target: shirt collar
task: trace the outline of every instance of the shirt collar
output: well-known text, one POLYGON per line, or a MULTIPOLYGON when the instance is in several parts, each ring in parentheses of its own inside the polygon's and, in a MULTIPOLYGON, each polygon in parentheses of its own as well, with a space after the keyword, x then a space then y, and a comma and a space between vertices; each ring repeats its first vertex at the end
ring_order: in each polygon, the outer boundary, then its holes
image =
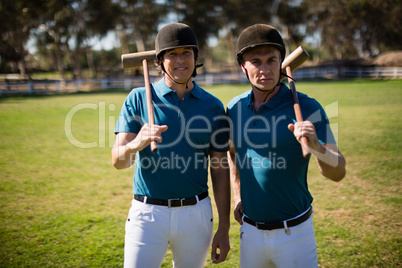
MULTIPOLYGON (((261 105, 268 108, 273 109, 283 102, 283 100, 286 96, 289 90, 285 84, 281 82, 279 91, 267 102, 261 105)), ((247 101, 249 107, 253 107, 253 90, 250 90, 250 93, 248 94, 247 101)))
MULTIPOLYGON (((170 94, 174 92, 174 90, 170 89, 166 84, 164 78, 163 78, 158 81, 154 83, 153 84, 154 88, 158 90, 163 96, 170 94)), ((202 98, 201 97, 202 91, 201 89, 195 81, 193 81, 194 85, 194 87, 190 92, 191 95, 198 99, 202 98)))

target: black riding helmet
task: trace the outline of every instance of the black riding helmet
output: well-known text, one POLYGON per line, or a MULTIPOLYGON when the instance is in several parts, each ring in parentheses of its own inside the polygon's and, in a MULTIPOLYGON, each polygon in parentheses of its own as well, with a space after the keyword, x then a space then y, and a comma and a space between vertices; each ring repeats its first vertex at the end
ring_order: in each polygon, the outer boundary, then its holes
MULTIPOLYGON (((167 50, 184 47, 189 47, 193 48, 194 52, 195 62, 197 61, 198 55, 198 42, 195 34, 191 28, 187 25, 182 23, 172 23, 163 27, 158 33, 156 37, 155 43, 156 57, 159 63, 162 59, 164 54, 167 50)), ((192 75, 194 78, 196 75, 196 65, 194 71, 192 75)), ((161 65, 162 70, 165 71, 163 65, 161 65)))
POLYGON ((274 46, 280 50, 281 56, 281 60, 284 61, 286 51, 284 42, 281 36, 277 30, 273 27, 269 25, 263 24, 255 24, 243 30, 238 39, 236 45, 236 55, 239 66, 243 64, 243 55, 246 50, 259 46, 265 45, 269 45, 274 46))

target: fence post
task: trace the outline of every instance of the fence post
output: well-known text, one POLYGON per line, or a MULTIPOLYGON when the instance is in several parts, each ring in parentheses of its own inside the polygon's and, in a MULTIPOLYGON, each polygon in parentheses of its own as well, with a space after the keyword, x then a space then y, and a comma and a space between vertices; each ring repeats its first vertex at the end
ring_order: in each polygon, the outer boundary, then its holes
POLYGON ((131 88, 131 78, 126 78, 128 77, 124 78, 124 86, 125 90, 130 90, 131 88))
POLYGON ((103 78, 101 81, 101 86, 102 90, 106 90, 108 86, 108 78, 103 78))
POLYGON ((80 90, 81 86, 81 80, 78 78, 76 78, 75 81, 76 92, 78 92, 80 90))
POLYGON ((211 86, 213 83, 213 74, 207 73, 205 76, 205 82, 207 86, 211 86))
POLYGON ((28 91, 31 96, 33 93, 33 84, 32 80, 29 80, 28 83, 28 91))

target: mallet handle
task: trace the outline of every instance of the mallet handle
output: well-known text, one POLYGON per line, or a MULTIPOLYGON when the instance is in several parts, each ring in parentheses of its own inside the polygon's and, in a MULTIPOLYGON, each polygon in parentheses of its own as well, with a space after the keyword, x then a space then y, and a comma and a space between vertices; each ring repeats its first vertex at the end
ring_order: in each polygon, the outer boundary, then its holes
MULTIPOLYGON (((145 84, 146 92, 146 98, 147 106, 148 118, 149 124, 151 128, 155 125, 154 119, 154 108, 152 102, 152 95, 150 85, 149 75, 148 68, 147 59, 143 59, 142 61, 143 67, 145 84)), ((151 141, 151 151, 155 154, 158 150, 156 141, 151 141)))
MULTIPOLYGON (((296 116, 296 121, 298 122, 302 122, 303 120, 298 97, 294 82, 295 81, 291 78, 292 76, 292 71, 290 66, 286 66, 286 72, 289 77, 288 78, 293 101, 295 114, 296 116)), ((310 157, 312 155, 311 154, 308 147, 308 142, 307 137, 302 137, 301 139, 302 151, 303 155, 306 159, 310 157)))

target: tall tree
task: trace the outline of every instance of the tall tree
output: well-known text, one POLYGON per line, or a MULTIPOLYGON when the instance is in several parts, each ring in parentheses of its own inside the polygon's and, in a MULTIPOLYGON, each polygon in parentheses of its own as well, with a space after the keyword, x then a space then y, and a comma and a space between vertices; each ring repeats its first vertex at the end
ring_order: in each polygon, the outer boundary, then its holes
POLYGON ((272 18, 275 1, 273 0, 251 0, 247 1, 239 0, 222 0, 223 14, 229 26, 232 31, 234 36, 238 36, 241 31, 245 28, 249 26, 257 23, 261 23, 270 24, 272 18))
MULTIPOLYGON (((207 44, 208 39, 212 37, 220 37, 223 33, 228 53, 228 60, 233 67, 235 59, 234 54, 235 46, 234 48, 235 41, 239 33, 246 27, 256 23, 269 23, 272 16, 272 8, 273 0, 251 0, 247 1, 239 0, 223 0, 219 1, 209 0, 200 1, 192 0, 170 0, 169 2, 173 12, 177 14, 178 21, 186 23, 195 30, 201 49, 201 53, 205 58, 208 63, 210 55, 207 44)), ((236 68, 231 71, 236 72, 236 68)))
POLYGON ((12 1, 3 1, 0 5, 0 17, 3 18, 0 29, 1 42, 0 43, 0 50, 1 64, 6 63, 12 63, 19 68, 22 77, 25 77, 25 59, 28 54, 26 46, 31 30, 37 27, 40 23, 38 18, 45 8, 44 0, 34 0, 30 1, 18 0, 12 1))
POLYGON ((111 0, 51 0, 46 2, 46 8, 41 15, 41 25, 35 33, 38 45, 46 46, 46 51, 39 47, 38 50, 45 57, 51 51, 62 79, 64 79, 64 73, 66 63, 73 64, 75 77, 81 76, 81 64, 83 61, 83 55, 86 55, 88 65, 93 76, 97 75, 92 53, 92 48, 89 43, 90 39, 98 37, 99 39, 106 35, 108 31, 114 29, 117 19, 120 15, 120 7, 111 0))
POLYGON ((69 55, 69 41, 72 35, 70 28, 71 24, 75 22, 75 13, 72 0, 50 0, 45 2, 45 10, 40 15, 40 19, 41 23, 40 28, 42 32, 42 35, 47 36, 41 40, 50 41, 49 48, 52 51, 55 62, 63 82, 65 78, 65 59, 65 55, 69 55))
POLYGON ((222 7, 215 3, 215 1, 207 0, 203 1, 191 0, 181 0, 177 1, 170 1, 171 12, 175 13, 178 21, 188 24, 192 28, 196 35, 198 40, 199 46, 202 50, 206 49, 207 45, 207 41, 210 36, 217 35, 220 27, 220 23, 219 21, 221 14, 222 7))
POLYGON ((385 50, 396 49, 402 49, 402 45, 400 41, 402 38, 402 24, 399 17, 402 12, 402 2, 395 0, 384 0, 380 1, 368 0, 303 0, 302 4, 308 12, 303 14, 308 26, 309 33, 318 32, 321 36, 323 48, 327 49, 333 57, 340 58, 356 57, 365 54, 372 56, 375 54, 385 50))
POLYGON ((154 39, 159 23, 163 21, 167 14, 167 6, 156 0, 119 0, 119 3, 122 9, 122 14, 119 19, 117 25, 117 32, 119 36, 122 48, 122 53, 151 50, 154 49, 154 39))
POLYGON ((302 16, 299 14, 303 14, 305 11, 305 6, 297 4, 292 0, 288 0, 284 1, 274 1, 278 3, 273 5, 278 7, 274 12, 274 16, 278 21, 277 23, 279 28, 281 28, 283 38, 284 38, 287 43, 288 48, 288 52, 290 52, 297 48, 303 41, 304 37, 304 33, 300 29, 305 23, 302 16))
POLYGON ((351 1, 349 0, 347 4, 351 14, 353 14, 356 26, 357 26, 356 33, 359 39, 360 50, 372 56, 383 50, 387 50, 402 49, 402 22, 400 16, 402 13, 402 2, 395 0, 387 0, 377 1, 369 0, 351 1))
MULTIPOLYGON (((111 0, 78 0, 74 3, 73 3, 75 19, 70 28, 73 33, 75 40, 75 56, 76 62, 75 64, 78 74, 80 74, 80 55, 82 51, 86 51, 88 65, 92 76, 96 76, 96 70, 93 57, 92 48, 89 44, 89 39, 94 38, 98 38, 100 39, 106 35, 109 31, 114 30, 122 12, 120 5, 111 0)), ((106 65, 107 61, 105 61, 106 65)))

